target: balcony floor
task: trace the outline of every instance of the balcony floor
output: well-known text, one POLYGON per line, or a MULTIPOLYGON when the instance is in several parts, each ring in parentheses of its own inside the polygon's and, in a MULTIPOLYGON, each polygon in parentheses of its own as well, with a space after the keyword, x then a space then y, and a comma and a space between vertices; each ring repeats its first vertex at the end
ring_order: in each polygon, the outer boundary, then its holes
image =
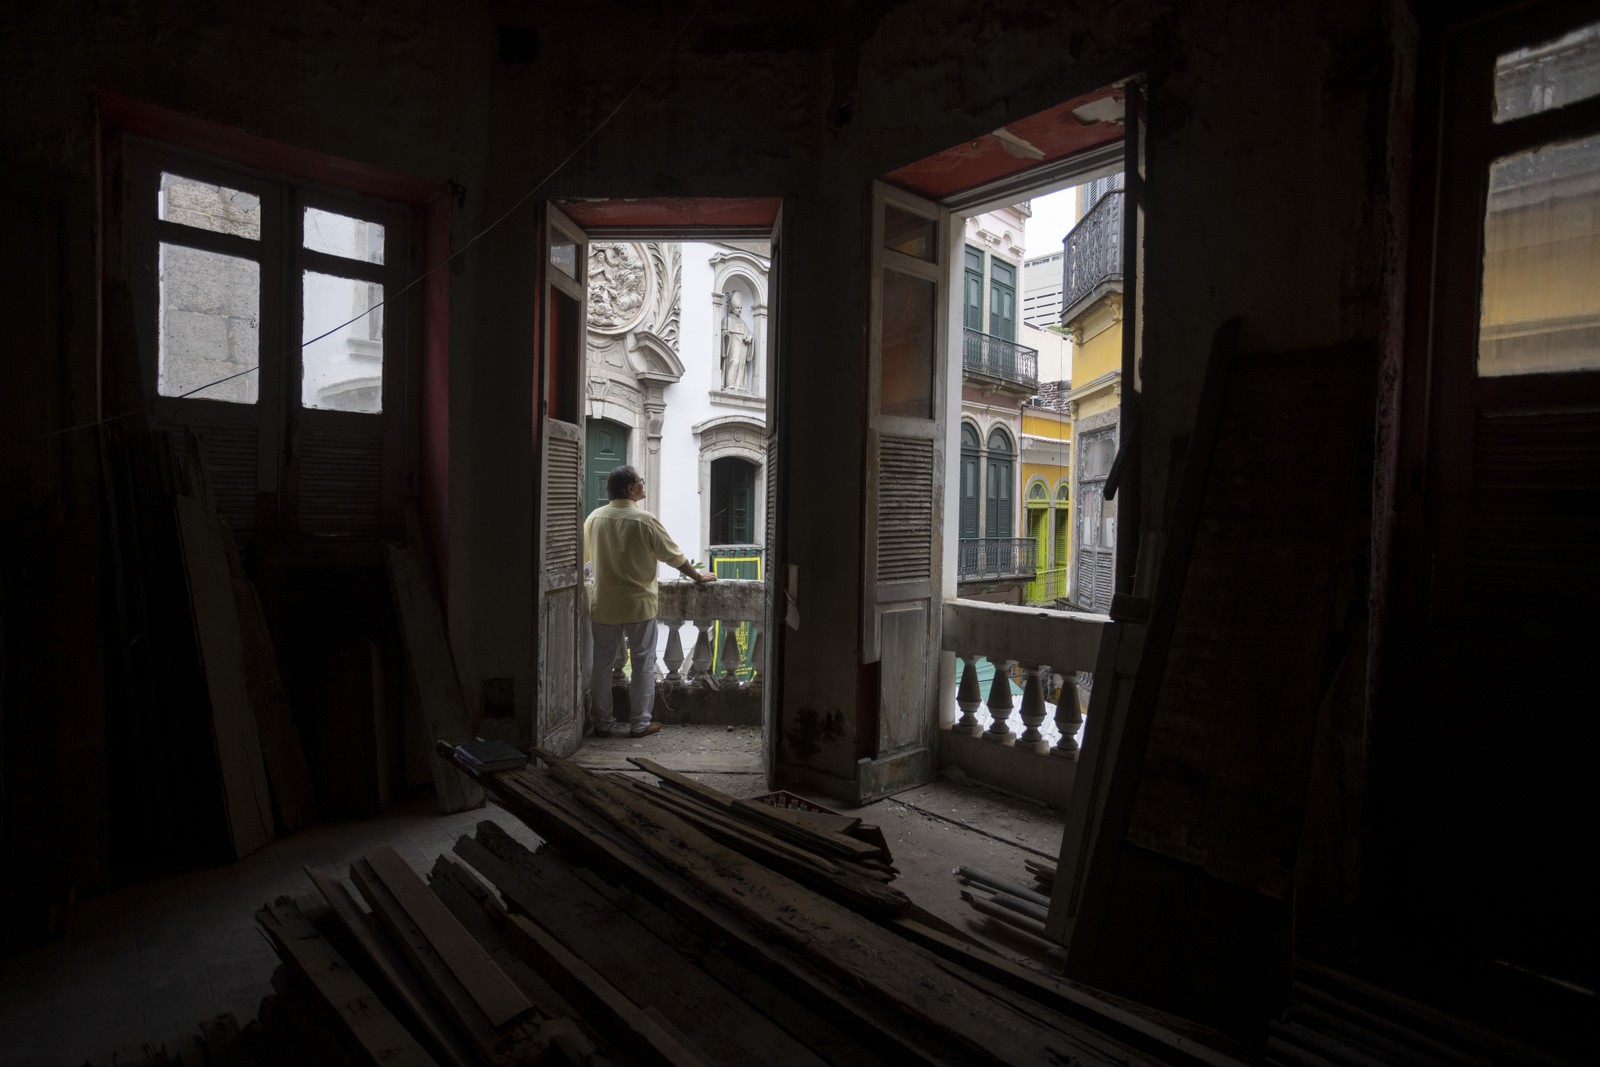
MULTIPOLYGON (((268 992, 276 957, 254 926, 255 909, 281 894, 304 894, 313 889, 302 868, 308 864, 343 872, 358 854, 387 843, 424 875, 436 857, 483 819, 493 819, 530 845, 538 839, 519 821, 495 805, 446 817, 433 812, 431 795, 404 802, 368 820, 318 824, 232 864, 104 892, 77 902, 67 938, 0 961, 0 1046, 9 1067, 109 1061, 113 1049, 197 1032, 200 1020, 231 1011, 243 1026, 268 992)), ((961 902, 953 868, 967 864, 1022 884, 1030 884, 1023 861, 1035 855, 1054 861, 1062 832, 1062 816, 1044 807, 942 779, 857 810, 797 790, 817 802, 882 826, 900 873, 894 884, 927 910, 976 935, 1011 959, 1025 960, 1024 953, 985 937, 977 915, 961 902)), ((603 740, 584 746, 576 761, 598 769, 631 768, 625 757, 641 754, 739 797, 766 792, 760 769, 760 730, 754 727, 668 726, 652 738, 603 740)))

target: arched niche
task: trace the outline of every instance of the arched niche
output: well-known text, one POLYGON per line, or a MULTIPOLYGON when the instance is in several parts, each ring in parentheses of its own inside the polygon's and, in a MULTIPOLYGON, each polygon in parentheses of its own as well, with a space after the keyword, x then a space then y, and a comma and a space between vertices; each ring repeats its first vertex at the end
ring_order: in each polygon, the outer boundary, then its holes
POLYGON ((692 428, 699 447, 698 469, 700 501, 700 520, 697 544, 701 554, 696 558, 706 559, 711 528, 712 464, 719 460, 733 458, 748 462, 754 467, 754 544, 765 544, 766 513, 765 428, 763 422, 741 415, 724 415, 705 420, 692 428))
POLYGON ((707 354, 714 371, 713 399, 748 407, 751 401, 741 399, 765 397, 765 380, 769 260, 753 253, 738 249, 724 249, 713 254, 709 261, 713 274, 710 298, 712 351, 707 354), (752 338, 750 372, 740 389, 723 389, 722 341, 724 321, 730 309, 729 296, 734 293, 740 296, 740 317, 752 338))

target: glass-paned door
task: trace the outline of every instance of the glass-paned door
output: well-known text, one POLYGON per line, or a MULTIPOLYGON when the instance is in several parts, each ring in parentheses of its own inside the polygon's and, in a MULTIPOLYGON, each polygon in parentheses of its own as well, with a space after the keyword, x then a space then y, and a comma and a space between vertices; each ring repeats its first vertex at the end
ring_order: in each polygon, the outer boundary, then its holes
POLYGON ((1391 920, 1444 961, 1439 981, 1503 981, 1514 972, 1539 976, 1556 987, 1600 988, 1600 931, 1590 880, 1579 875, 1572 843, 1600 839, 1600 807, 1592 802, 1592 755, 1599 741, 1590 662, 1600 639, 1595 603, 1600 597, 1600 242, 1600 25, 1592 5, 1526 4, 1511 17, 1465 27, 1447 40, 1430 342, 1411 351, 1429 359, 1426 455, 1425 500, 1410 563, 1425 610, 1412 624, 1426 655, 1413 656, 1415 696, 1385 738, 1388 793, 1410 798, 1383 814, 1386 861, 1401 897, 1420 906, 1391 920), (1505 744, 1485 744, 1484 672, 1507 672, 1516 713, 1505 744))

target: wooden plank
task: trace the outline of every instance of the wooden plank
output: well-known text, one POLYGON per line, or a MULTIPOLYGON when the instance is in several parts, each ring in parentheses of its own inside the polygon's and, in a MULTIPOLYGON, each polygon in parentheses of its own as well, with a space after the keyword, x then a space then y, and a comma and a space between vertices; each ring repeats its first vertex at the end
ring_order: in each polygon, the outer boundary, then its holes
POLYGON ((362 1062, 389 1067, 428 1067, 436 1062, 382 1005, 377 996, 333 946, 321 936, 293 902, 283 898, 257 911, 258 922, 291 972, 314 993, 326 1010, 321 1013, 362 1057, 362 1062))
POLYGON ((490 913, 503 910, 495 893, 475 874, 443 855, 436 857, 430 876, 430 888, 534 1003, 539 1020, 533 1027, 540 1046, 548 1050, 548 1060, 574 1067, 609 1067, 611 1062, 596 1043, 600 1032, 540 973, 513 951, 490 913))
POLYGON ((273 839, 274 831, 270 794, 256 722, 245 676, 243 641, 219 521, 208 504, 192 496, 178 495, 174 504, 190 599, 212 713, 212 726, 234 856, 247 856, 273 839))
POLYGON ((532 1004, 438 899, 428 891, 421 879, 390 846, 382 846, 364 854, 363 858, 403 908, 407 916, 423 934, 431 947, 495 1028, 503 1027, 531 1012, 532 1004))
POLYGON ((642 1011, 576 955, 568 951, 546 932, 521 915, 508 915, 509 924, 522 935, 522 946, 536 957, 546 970, 561 978, 563 986, 584 1005, 586 1011, 604 1020, 618 1040, 643 1062, 668 1067, 703 1067, 708 1063, 700 1053, 669 1032, 653 1017, 642 1011))
POLYGON ((558 1018, 581 1019, 580 1014, 552 984, 510 949, 503 935, 489 915, 496 892, 485 880, 442 855, 437 856, 429 877, 429 888, 462 924, 533 1003, 536 1014, 547 1024, 558 1018))
MULTIPOLYGON (((655 1004, 676 1019, 692 1043, 715 1061, 727 1063, 763 1063, 778 1067, 819 1067, 820 1062, 801 1042, 803 1036, 786 1033, 699 968, 697 958, 688 958, 662 939, 652 924, 604 897, 546 849, 535 855, 497 828, 458 841, 455 852, 493 882, 511 904, 533 918, 565 946, 600 973, 631 1001, 655 1004)), ((462 877, 469 877, 457 864, 448 864, 462 877)), ((448 863, 441 857, 434 877, 448 863)))
POLYGON ((916 918, 896 919, 891 925, 897 932, 923 945, 953 965, 979 973, 1004 988, 1092 1026, 1167 1063, 1214 1067, 1240 1067, 1251 1060, 1250 1050, 1234 1046, 1220 1034, 1183 1019, 1020 965, 965 937, 958 937, 916 918))
POLYGON ((284 687, 275 649, 257 588, 247 577, 234 538, 224 524, 221 531, 237 606, 246 681, 257 724, 265 768, 270 781, 272 799, 279 823, 286 833, 292 833, 310 823, 316 816, 316 799, 310 771, 284 687))
POLYGON ((342 881, 330 872, 307 866, 305 872, 334 914, 423 1027, 433 1047, 431 1051, 446 1063, 461 1067, 469 1067, 477 1061, 457 1035, 450 1022, 430 998, 416 975, 411 972, 399 950, 379 930, 373 917, 360 908, 342 881))
MULTIPOLYGON (((431 567, 414 514, 408 514, 408 542, 403 545, 386 545, 387 574, 412 681, 430 736, 457 744, 475 737, 475 724, 464 702, 431 567)), ((437 758, 431 768, 441 810, 447 813, 472 809, 483 804, 483 792, 476 783, 437 758)))
POLYGON ((492 1025, 469 993, 435 951, 424 933, 413 923, 402 905, 366 860, 357 858, 350 870, 351 878, 372 909, 372 914, 400 950, 442 1011, 449 1017, 483 1062, 499 1067, 507 1067, 537 1055, 538 1049, 535 1018, 527 1017, 499 1031, 492 1025))
MULTIPOLYGON (((767 942, 767 952, 798 955, 864 1003, 900 1019, 922 1040, 906 1042, 933 1061, 950 1057, 975 1063, 1041 1064, 1076 1058, 1125 1057, 1128 1052, 1090 1032, 1071 1032, 1046 1014, 1008 1003, 980 978, 968 983, 932 964, 926 951, 894 937, 850 909, 805 890, 716 843, 678 817, 646 805, 627 789, 540 751, 551 779, 572 792, 578 801, 605 818, 660 865, 681 875, 713 902, 746 918, 767 942)), ((528 778, 529 772, 513 772, 499 778, 528 778)))
POLYGON ((859 860, 879 855, 879 849, 870 843, 840 834, 833 834, 785 819, 769 806, 755 801, 734 798, 647 758, 630 757, 628 762, 655 775, 669 786, 713 806, 728 809, 760 825, 774 834, 787 840, 802 843, 820 852, 840 855, 859 860))
POLYGON ((824 832, 848 835, 860 827, 863 822, 859 817, 812 811, 798 808, 786 808, 774 805, 762 804, 777 816, 785 821, 808 826, 813 829, 824 832))
POLYGON ((889 875, 850 864, 842 865, 722 816, 708 808, 674 798, 664 790, 635 783, 635 789, 653 803, 660 804, 699 827, 714 839, 811 888, 866 912, 882 916, 905 914, 912 907, 909 898, 899 890, 884 884, 889 875))
MULTIPOLYGON (((675 757, 678 772, 686 774, 748 775, 758 789, 764 787, 757 777, 765 774, 758 757, 751 755, 700 753, 675 757)), ((623 750, 608 746, 604 742, 585 746, 572 756, 572 761, 591 770, 632 771, 633 767, 623 750)))
MULTIPOLYGON (((722 949, 728 942, 726 924, 700 935, 691 926, 693 919, 683 919, 647 897, 607 880, 591 869, 567 865, 553 850, 529 851, 494 822, 480 823, 474 840, 487 846, 500 858, 517 866, 525 861, 542 869, 554 869, 569 875, 616 915, 622 916, 691 961, 725 991, 724 997, 748 1004, 759 1019, 765 1020, 801 1042, 829 1063, 848 1063, 855 1067, 887 1067, 903 1058, 897 1047, 893 1058, 880 1058, 871 1048, 845 1031, 849 1019, 815 1010, 805 1001, 806 988, 769 966, 761 970, 751 968, 722 949)), ((709 1052, 716 1052, 716 1045, 709 1039, 700 1043, 709 1052)), ((625 944, 633 939, 620 930, 616 937, 625 944)), ((568 896, 579 900, 584 894, 574 892, 568 896)), ((663 895, 653 887, 652 898, 663 895)))

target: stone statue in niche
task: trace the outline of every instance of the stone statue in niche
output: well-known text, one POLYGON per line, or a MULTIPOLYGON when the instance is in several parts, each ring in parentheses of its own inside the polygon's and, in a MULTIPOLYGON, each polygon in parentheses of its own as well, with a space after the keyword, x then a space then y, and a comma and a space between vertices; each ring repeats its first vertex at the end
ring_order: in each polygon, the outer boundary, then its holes
POLYGON ((754 339, 741 314, 742 297, 739 292, 730 289, 725 298, 726 312, 721 331, 721 351, 722 387, 724 391, 743 392, 748 391, 749 376, 753 355, 754 339))

